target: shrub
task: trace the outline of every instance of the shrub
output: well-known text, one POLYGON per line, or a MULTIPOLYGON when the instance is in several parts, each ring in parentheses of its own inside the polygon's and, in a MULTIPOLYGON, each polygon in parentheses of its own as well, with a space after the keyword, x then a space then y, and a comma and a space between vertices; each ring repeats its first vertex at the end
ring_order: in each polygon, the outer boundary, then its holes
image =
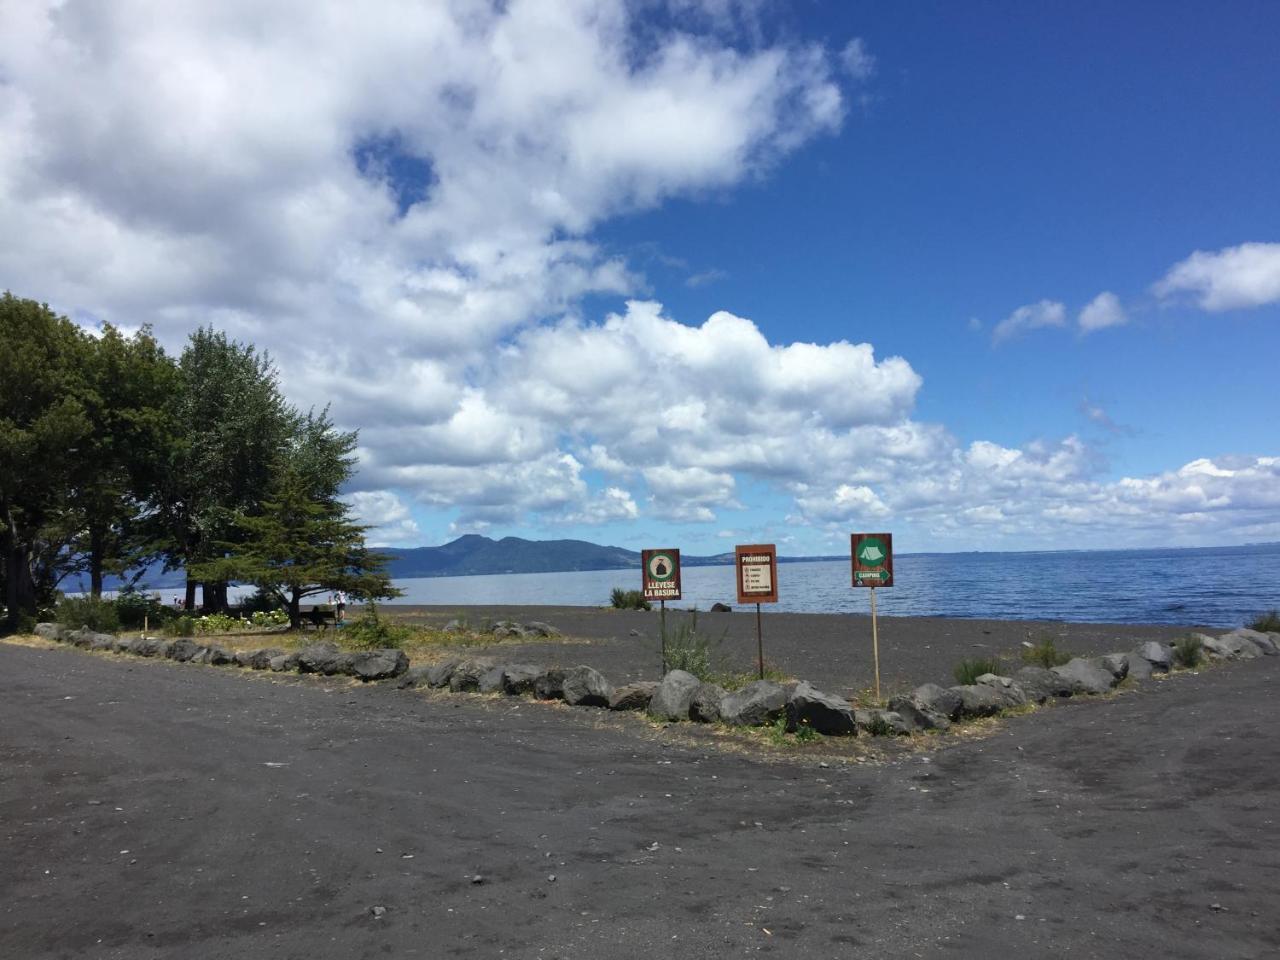
POLYGON ((202 615, 195 622, 195 632, 202 634, 213 634, 228 633, 244 627, 246 622, 238 617, 234 617, 227 614, 216 613, 202 615))
POLYGON ((988 658, 976 658, 963 660, 954 667, 953 674, 958 684, 969 685, 976 683, 978 677, 988 673, 998 674, 1002 666, 998 657, 990 657, 988 658))
POLYGON ((251 615, 260 612, 264 613, 284 609, 285 604, 281 597, 273 591, 268 591, 258 588, 255 593, 243 599, 240 603, 238 609, 242 614, 251 615))
POLYGON ((278 609, 270 610, 256 610, 252 612, 249 619, 251 624, 261 627, 285 625, 291 621, 287 611, 278 609))
POLYGON ((120 629, 120 620, 114 603, 88 596, 64 597, 58 603, 56 609, 56 621, 70 629, 85 627, 96 632, 110 633, 120 629))
POLYGON ((1255 630, 1262 632, 1280 632, 1280 609, 1273 609, 1260 615, 1248 624, 1249 628, 1255 630))
POLYGON ((728 631, 717 638, 701 632, 698 627, 698 613, 695 608, 690 615, 665 634, 665 657, 668 670, 681 669, 705 681, 713 679, 716 651, 728 631))
POLYGON ((369 649, 390 648, 399 649, 411 642, 416 633, 412 628, 398 624, 379 615, 375 604, 370 600, 360 617, 346 623, 342 628, 342 637, 345 644, 354 648, 369 649))
POLYGON ((171 636, 182 637, 191 637, 195 632, 195 621, 193 617, 184 614, 177 617, 168 624, 167 631, 171 636))
POLYGON ((1174 662, 1178 667, 1190 669, 1199 665, 1202 659, 1203 651, 1203 645, 1201 640, 1198 636, 1190 635, 1176 641, 1173 647, 1174 662))
POLYGON ((159 626, 168 620, 172 614, 172 610, 155 598, 136 591, 130 590, 121 593, 114 602, 120 626, 126 628, 141 628, 145 622, 150 626, 159 626))
POLYGON ((880 714, 875 714, 866 728, 868 733, 873 736, 890 736, 894 734, 894 729, 891 723, 880 714))
POLYGON ((1033 646, 1024 649, 1021 655, 1023 661, 1029 664, 1040 666, 1047 669, 1070 662, 1071 655, 1056 648, 1054 639, 1050 637, 1045 637, 1033 646))
POLYGON ((639 590, 626 590, 622 588, 614 588, 611 593, 611 604, 613 608, 618 609, 651 610, 651 603, 643 597, 643 592, 639 590))

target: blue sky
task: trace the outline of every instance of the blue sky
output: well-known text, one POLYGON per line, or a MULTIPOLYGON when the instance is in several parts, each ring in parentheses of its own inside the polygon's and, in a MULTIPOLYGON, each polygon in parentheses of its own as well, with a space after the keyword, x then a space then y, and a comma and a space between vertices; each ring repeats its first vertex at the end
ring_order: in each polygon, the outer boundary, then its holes
POLYGON ((86 323, 151 324, 173 349, 202 321, 273 350, 289 394, 362 431, 361 470, 348 495, 379 541, 411 546, 478 531, 718 552, 740 542, 775 540, 789 553, 840 553, 852 529, 893 529, 899 551, 1234 543, 1280 539, 1280 409, 1271 368, 1280 351, 1280 73, 1275 54, 1280 12, 1274 3, 1000 4, 737 3, 724 1, 513 3, 294 5, 263 13, 255 4, 221 3, 145 18, 127 2, 13 8, 0 63, 0 286, 47 301, 86 323))

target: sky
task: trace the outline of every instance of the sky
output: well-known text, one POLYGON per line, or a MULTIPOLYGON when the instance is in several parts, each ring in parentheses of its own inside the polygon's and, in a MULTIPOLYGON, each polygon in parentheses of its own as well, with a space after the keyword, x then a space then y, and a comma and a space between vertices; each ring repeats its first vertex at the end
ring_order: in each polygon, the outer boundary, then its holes
POLYGON ((360 437, 358 471, 344 494, 378 545, 432 545, 469 532, 723 553, 737 543, 776 542, 785 554, 843 553, 851 531, 892 531, 898 552, 1210 545, 1280 540, 1280 17, 1277 3, 888 3, 695 0, 439 2, 0 0, 0 288, 47 303, 87 328, 148 326, 176 354, 195 327, 211 324, 272 353, 291 401, 322 408, 360 437))

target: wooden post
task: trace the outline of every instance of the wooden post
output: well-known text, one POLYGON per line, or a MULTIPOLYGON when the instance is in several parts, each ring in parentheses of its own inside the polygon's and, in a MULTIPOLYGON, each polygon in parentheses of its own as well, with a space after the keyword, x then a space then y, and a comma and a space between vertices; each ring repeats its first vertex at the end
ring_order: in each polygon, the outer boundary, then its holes
POLYGON ((148 631, 149 619, 148 615, 144 613, 144 618, 143 639, 145 639, 148 631))
POLYGON ((878 635, 876 601, 876 594, 875 587, 870 587, 872 631, 873 637, 873 651, 875 675, 875 693, 877 704, 880 700, 881 696, 880 673, 878 646, 878 635))
POLYGON ((758 657, 759 679, 763 680, 765 675, 764 668, 762 637, 761 612, 761 603, 756 603, 756 617, 758 648, 758 657))
POLYGON ((665 599, 660 599, 660 628, 661 644, 662 672, 660 677, 666 675, 667 671, 667 656, 666 652, 667 638, 665 608, 665 599))

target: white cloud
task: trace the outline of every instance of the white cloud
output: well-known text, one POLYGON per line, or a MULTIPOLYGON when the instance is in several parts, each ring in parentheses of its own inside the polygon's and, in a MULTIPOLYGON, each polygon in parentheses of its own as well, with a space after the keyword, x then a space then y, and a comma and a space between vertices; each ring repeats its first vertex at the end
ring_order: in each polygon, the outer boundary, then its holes
POLYGON ((417 543, 421 537, 421 531, 406 505, 395 493, 385 490, 369 490, 350 493, 344 498, 350 506, 353 518, 359 523, 371 528, 366 534, 368 542, 373 545, 388 545, 396 543, 417 543))
POLYGON ((1262 306, 1280 301, 1280 243, 1252 242, 1215 251, 1197 251, 1171 268, 1164 278, 1155 284, 1153 289, 1157 296, 1167 299, 1183 293, 1191 295, 1202 309, 1213 312, 1262 306))
POLYGON ((1061 302, 1044 300, 1034 303, 1021 306, 995 326, 992 333, 992 341, 997 344, 1030 330, 1048 327, 1060 327, 1066 324, 1066 308, 1061 302))
POLYGON ((848 74, 853 78, 860 81, 868 80, 874 75, 876 68, 876 58, 869 52, 863 39, 855 37, 846 44, 841 53, 841 62, 848 74))
POLYGON ((1110 327, 1126 324, 1129 318, 1115 293, 1103 291, 1081 310, 1078 319, 1080 330, 1086 333, 1110 327))

